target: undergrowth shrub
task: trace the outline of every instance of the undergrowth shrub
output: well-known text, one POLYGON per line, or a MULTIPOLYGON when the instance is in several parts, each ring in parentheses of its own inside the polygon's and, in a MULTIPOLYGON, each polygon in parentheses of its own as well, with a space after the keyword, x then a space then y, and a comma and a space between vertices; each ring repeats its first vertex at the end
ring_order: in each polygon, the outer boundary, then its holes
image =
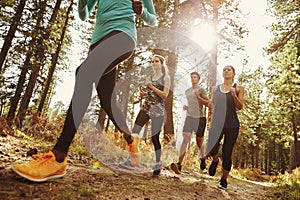
POLYGON ((53 115, 51 119, 46 115, 43 114, 33 113, 27 117, 29 122, 30 123, 26 123, 24 127, 20 130, 23 132, 27 135, 36 138, 42 139, 46 141, 52 142, 56 140, 58 136, 59 136, 63 126, 64 120, 65 117, 61 115, 53 115))
POLYGON ((285 172, 285 174, 281 174, 276 177, 275 183, 277 187, 276 194, 275 194, 278 199, 284 199, 295 200, 299 200, 300 198, 300 167, 299 167, 295 169, 290 173, 289 172, 285 172))
POLYGON ((1 116, 0 117, 0 135, 2 136, 6 136, 10 134, 11 134, 12 131, 11 130, 9 127, 7 122, 5 118, 1 116))

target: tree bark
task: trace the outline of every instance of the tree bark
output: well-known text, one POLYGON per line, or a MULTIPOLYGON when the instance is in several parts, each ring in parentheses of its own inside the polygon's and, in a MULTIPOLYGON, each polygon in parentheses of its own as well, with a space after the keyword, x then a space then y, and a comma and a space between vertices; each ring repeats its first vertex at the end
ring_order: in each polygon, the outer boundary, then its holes
POLYGON ((26 90, 21 102, 17 116, 18 116, 18 124, 17 124, 20 129, 22 127, 22 123, 25 117, 27 108, 28 108, 29 103, 34 89, 35 83, 37 79, 39 70, 39 67, 34 67, 30 76, 28 86, 27 84, 26 90))
POLYGON ((108 117, 105 128, 105 132, 107 132, 109 128, 110 120, 108 117))
MULTIPOLYGON (((66 16, 65 22, 63 27, 62 31, 58 44, 55 54, 52 55, 52 61, 51 65, 49 69, 48 76, 46 80, 45 88, 44 88, 43 92, 38 108, 37 112, 40 113, 44 110, 43 109, 47 95, 49 94, 49 88, 51 84, 53 77, 54 72, 56 68, 56 66, 59 56, 61 49, 67 28, 69 19, 70 12, 72 11, 73 1, 72 1, 67 11, 66 16)), ((59 9, 59 6, 55 6, 58 7, 59 9)))
MULTIPOLYGON (((18 113, 19 122, 19 126, 21 126, 23 121, 25 117, 25 114, 29 104, 38 76, 41 67, 44 63, 45 57, 45 48, 46 48, 43 43, 43 40, 47 40, 49 39, 52 25, 55 21, 57 17, 58 12, 61 2, 61 0, 57 0, 48 24, 46 30, 45 35, 44 33, 43 38, 38 38, 38 43, 40 46, 40 48, 37 55, 38 57, 39 63, 35 66, 34 66, 30 76, 28 85, 21 103, 18 113)), ((41 13, 44 13, 46 5, 43 5, 44 4, 46 4, 46 0, 42 3, 42 5, 41 13)), ((43 14, 40 15, 43 16, 43 14)))
MULTIPOLYGON (((169 53, 168 56, 168 63, 170 79, 170 84, 169 93, 167 99, 165 100, 166 120, 164 124, 164 142, 167 143, 174 139, 174 133, 173 112, 172 110, 173 106, 173 98, 174 80, 174 76, 176 71, 177 65, 177 57, 178 56, 173 53, 169 53)), ((179 27, 178 28, 178 23, 179 9, 178 9, 180 2, 179 0, 175 0, 174 3, 174 11, 172 16, 172 20, 171 29, 177 31, 179 27)))
POLYGON ((296 114, 294 114, 293 113, 291 122, 292 126, 292 136, 293 138, 291 142, 290 151, 290 170, 296 169, 295 168, 300 166, 300 142, 298 141, 298 137, 297 133, 298 133, 297 127, 296 114))
POLYGON ((164 139, 165 143, 167 143, 174 139, 174 132, 173 113, 173 97, 174 83, 174 79, 177 63, 177 55, 173 54, 174 53, 169 53, 168 56, 168 63, 170 79, 170 84, 169 93, 167 99, 165 100, 166 120, 164 126, 164 139))
MULTIPOLYGON (((216 37, 215 40, 214 45, 211 51, 211 63, 209 75, 209 84, 211 87, 215 85, 216 85, 216 81, 217 67, 217 58, 218 46, 217 48, 218 42, 216 37)), ((213 24, 215 32, 217 32, 218 16, 219 15, 218 8, 218 2, 217 0, 213 0, 213 24)), ((211 89, 210 87, 210 89, 209 92, 211 89)))
POLYGON ((257 140, 255 143, 256 143, 255 150, 255 163, 254 167, 257 168, 259 167, 259 159, 260 161, 259 157, 260 153, 259 155, 260 151, 261 135, 261 125, 260 123, 256 129, 256 135, 258 139, 257 140))
POLYGON ((100 109, 98 117, 98 124, 102 132, 104 129, 104 125, 106 117, 106 113, 103 108, 100 108, 100 109))
POLYGON ((21 70, 21 74, 20 74, 17 86, 15 93, 10 102, 10 106, 9 111, 6 118, 10 126, 13 122, 11 121, 14 119, 17 108, 23 91, 23 87, 26 80, 26 76, 29 70, 30 62, 30 60, 33 54, 34 45, 35 45, 37 38, 37 33, 41 23, 42 19, 42 17, 38 17, 35 28, 32 33, 33 37, 30 42, 29 45, 28 51, 27 51, 25 60, 23 66, 21 70))
POLYGON ((20 2, 18 6, 15 14, 12 20, 10 28, 5 38, 3 45, 1 49, 0 58, 0 74, 2 70, 3 70, 6 58, 8 54, 8 52, 11 46, 11 43, 15 35, 15 33, 20 22, 21 16, 22 18, 22 13, 24 9, 26 2, 26 0, 20 0, 20 2))

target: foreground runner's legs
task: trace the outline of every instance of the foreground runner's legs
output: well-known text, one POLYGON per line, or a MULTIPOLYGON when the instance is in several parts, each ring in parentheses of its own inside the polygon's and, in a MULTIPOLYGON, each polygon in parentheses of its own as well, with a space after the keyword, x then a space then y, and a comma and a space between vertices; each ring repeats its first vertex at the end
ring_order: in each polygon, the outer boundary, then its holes
POLYGON ((120 164, 120 166, 131 170, 138 164, 140 160, 139 145, 139 134, 142 129, 142 128, 150 119, 149 115, 147 115, 147 113, 142 110, 140 110, 135 121, 134 126, 132 132, 133 143, 128 147, 130 153, 130 157, 125 162, 120 164))
MULTIPOLYGON (((93 45, 101 41, 82 64, 78 70, 76 76, 75 88, 66 119, 63 131, 58 141, 52 151, 27 164, 17 164, 13 166, 13 170, 27 178, 37 181, 41 181, 54 176, 63 176, 65 171, 65 165, 67 152, 76 132, 78 127, 81 122, 91 99, 93 84, 98 84, 100 78, 110 73, 110 69, 113 69, 116 65, 130 56, 135 48, 137 38, 135 22, 135 17, 139 17, 150 26, 154 26, 157 20, 154 6, 152 0, 142 0, 142 2, 132 1, 124 1, 120 5, 118 0, 102 1, 78 0, 78 9, 79 18, 84 21, 93 13, 95 7, 97 7, 95 28, 91 40, 91 44, 93 45), (53 171, 50 170, 52 165, 56 165, 58 167, 53 176, 53 171), (49 171, 43 175, 39 174, 45 171, 49 171), (30 168, 30 173, 25 172, 30 168), (118 63, 114 62, 119 59, 118 63), (112 33, 111 37, 108 35, 112 33), (113 37, 114 34, 118 36, 113 37), (26 170, 22 169, 23 166, 26 170)), ((125 133, 125 138, 128 144, 133 143, 129 132, 127 126, 123 127, 122 124, 118 124, 118 119, 111 118, 111 120, 115 120, 115 126, 125 133)), ((122 115, 118 115, 114 112, 114 117, 119 117, 120 121, 125 121, 122 115)), ((101 98, 107 94, 100 94, 101 98)), ((110 111, 104 109, 107 113, 110 111)), ((110 86, 110 83, 105 84, 110 86)))
POLYGON ((118 165, 120 166, 120 167, 131 170, 135 170, 135 166, 139 164, 141 156, 140 154, 139 147, 139 135, 135 133, 133 134, 132 135, 133 141, 132 143, 128 145, 129 157, 129 158, 125 160, 126 161, 118 165))
POLYGON ((140 161, 139 143, 139 135, 137 134, 132 134, 133 141, 132 143, 128 145, 129 154, 130 158, 130 161, 133 166, 137 165, 140 161))
MULTIPOLYGON (((16 173, 25 178, 32 181, 41 182, 53 178, 58 178, 64 176, 66 172, 66 163, 67 159, 66 156, 70 145, 90 101, 94 81, 97 82, 97 77, 105 76, 104 72, 115 67, 117 63, 121 62, 130 56, 134 48, 134 44, 131 38, 123 33, 121 33, 116 36, 108 38, 97 46, 83 63, 77 71, 76 77, 75 88, 71 103, 68 111, 63 130, 53 150, 46 154, 40 156, 35 160, 25 164, 16 164, 11 167, 16 173), (116 51, 112 50, 108 51, 107 44, 118 44, 122 46, 116 51), (101 62, 95 62, 100 60, 101 62)), ((125 120, 119 114, 114 120, 116 127, 126 127, 125 120)), ((129 130, 127 127, 127 135, 126 139, 128 144, 132 143, 132 141, 129 130)), ((115 113, 119 110, 117 106, 113 108, 115 113)), ((112 113, 112 111, 105 107, 108 113, 112 113)), ((113 78, 111 82, 115 82, 113 78)), ((101 97, 106 95, 105 93, 101 97)))

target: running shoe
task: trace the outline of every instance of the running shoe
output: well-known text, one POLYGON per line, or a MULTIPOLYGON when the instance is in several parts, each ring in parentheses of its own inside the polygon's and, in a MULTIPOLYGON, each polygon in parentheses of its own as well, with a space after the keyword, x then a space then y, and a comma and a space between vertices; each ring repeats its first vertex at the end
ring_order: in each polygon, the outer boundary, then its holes
POLYGON ((200 163, 200 168, 202 171, 205 170, 206 166, 206 160, 204 159, 199 159, 201 160, 200 163))
POLYGON ((161 161, 159 162, 155 165, 153 171, 154 169, 153 173, 153 176, 159 176, 161 172, 162 162, 161 161))
POLYGON ((212 161, 210 166, 209 169, 209 174, 210 176, 214 176, 215 175, 219 160, 215 161, 212 161))
POLYGON ((218 186, 218 187, 222 189, 226 189, 227 187, 227 180, 222 178, 221 178, 220 182, 218 186))
POLYGON ((131 165, 133 166, 137 165, 140 161, 139 144, 139 136, 136 134, 132 134, 133 141, 132 143, 128 145, 128 149, 130 158, 131 165))
POLYGON ((131 163, 130 159, 128 159, 123 163, 119 164, 120 167, 130 170, 135 170, 135 168, 131 163))
POLYGON ((180 174, 181 172, 182 167, 181 164, 177 163, 172 163, 170 167, 171 167, 171 168, 176 174, 180 174))
POLYGON ((24 178, 34 182, 42 182, 46 181, 50 179, 63 177, 66 173, 67 163, 67 159, 66 157, 62 163, 57 162, 55 156, 51 150, 50 152, 49 152, 45 154, 39 154, 35 156, 36 159, 27 163, 18 164, 14 164, 12 167, 13 171, 24 178))

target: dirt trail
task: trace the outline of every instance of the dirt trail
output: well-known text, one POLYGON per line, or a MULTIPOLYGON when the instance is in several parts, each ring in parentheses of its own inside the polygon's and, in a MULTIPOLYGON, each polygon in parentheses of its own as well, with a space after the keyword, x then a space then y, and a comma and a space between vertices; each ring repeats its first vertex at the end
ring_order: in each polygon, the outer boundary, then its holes
POLYGON ((74 156, 69 160, 68 173, 64 178, 58 179, 54 179, 44 183, 36 183, 30 182, 18 176, 10 169, 10 165, 18 159, 25 160, 25 157, 19 158, 18 155, 25 155, 21 148, 17 146, 18 142, 9 137, 0 137, 0 200, 5 199, 88 199, 141 199, 145 200, 156 199, 168 199, 172 200, 191 199, 243 199, 247 200, 258 199, 274 199, 274 188, 264 183, 252 182, 238 179, 230 177, 227 191, 216 188, 220 177, 211 177, 196 170, 192 172, 187 172, 177 175, 168 169, 164 168, 160 177, 152 178, 152 172, 134 174, 129 172, 112 169, 102 166, 94 170, 89 163, 87 164, 90 158, 86 158, 74 156))

